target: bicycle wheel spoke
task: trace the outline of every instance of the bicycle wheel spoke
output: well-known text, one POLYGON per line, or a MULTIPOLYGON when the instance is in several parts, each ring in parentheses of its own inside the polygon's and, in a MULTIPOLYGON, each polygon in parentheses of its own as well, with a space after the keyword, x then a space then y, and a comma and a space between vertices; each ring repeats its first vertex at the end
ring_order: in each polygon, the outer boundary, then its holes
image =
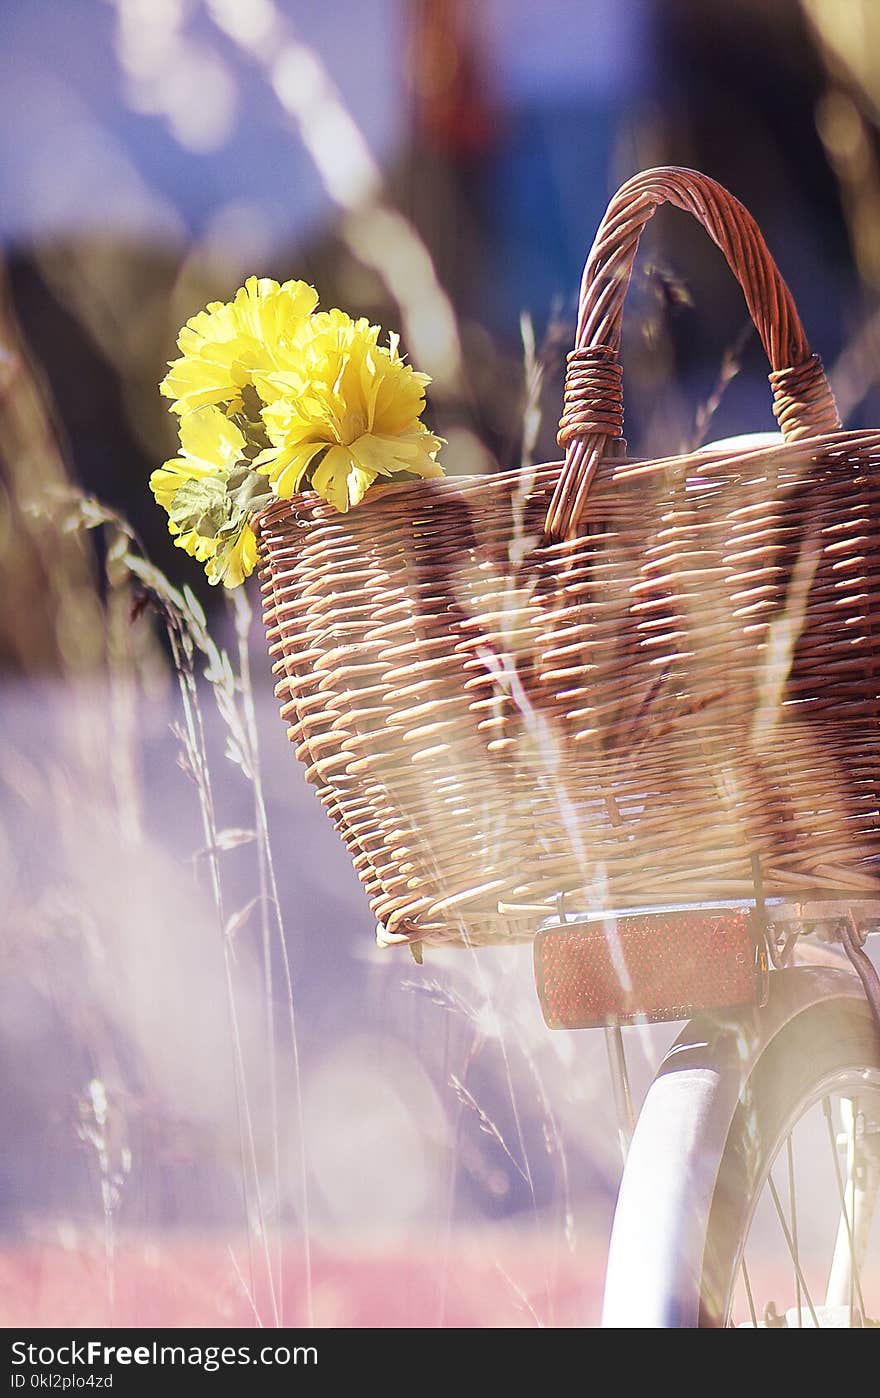
POLYGON ((776 1186, 771 1173, 768 1177, 768 1184, 777 1214, 789 1251, 790 1255, 813 1321, 814 1326, 818 1328, 818 1319, 795 1249, 776 1186))
POLYGON ((790 1132, 786 1139, 786 1147, 791 1228, 795 1262, 795 1274, 796 1300, 798 1319, 798 1328, 803 1328, 799 1258, 794 1166, 792 1134, 790 1132))
MULTIPOLYGON (((850 1258, 850 1273, 851 1289, 857 1297, 863 1315, 866 1313, 859 1272, 857 1266, 852 1224, 854 1220, 855 1206, 854 1192, 855 1188, 855 1169, 853 1173, 853 1219, 851 1219, 846 1202, 845 1187, 841 1172, 837 1142, 830 1101, 827 1095, 823 1100, 823 1112, 826 1121, 841 1213, 845 1228, 850 1258)), ((855 1116, 852 1130, 855 1131, 855 1116)))
POLYGON ((758 1328, 758 1319, 750 1280, 747 1266, 744 1254, 741 1263, 741 1267, 747 1299, 751 1318, 754 1328, 758 1328))

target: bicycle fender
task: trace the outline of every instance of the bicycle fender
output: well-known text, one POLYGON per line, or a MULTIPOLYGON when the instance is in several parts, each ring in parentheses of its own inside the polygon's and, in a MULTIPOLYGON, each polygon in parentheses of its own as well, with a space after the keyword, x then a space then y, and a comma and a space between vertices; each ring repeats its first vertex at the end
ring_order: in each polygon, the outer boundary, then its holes
POLYGON ((858 978, 847 971, 826 967, 799 967, 773 973, 767 1006, 742 1012, 698 1016, 687 1024, 666 1055, 643 1103, 627 1158, 615 1212, 607 1267, 602 1320, 603 1328, 690 1328, 698 1326, 704 1250, 711 1206, 721 1160, 735 1112, 751 1072, 764 1050, 796 1017, 818 1003, 841 998, 865 998, 858 978))

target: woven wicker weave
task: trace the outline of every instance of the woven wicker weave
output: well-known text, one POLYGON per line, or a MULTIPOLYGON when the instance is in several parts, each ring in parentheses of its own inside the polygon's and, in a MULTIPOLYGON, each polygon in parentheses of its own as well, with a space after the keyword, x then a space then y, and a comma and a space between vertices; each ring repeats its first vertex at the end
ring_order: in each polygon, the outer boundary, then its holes
POLYGON ((276 503, 260 519, 267 634, 291 738, 366 887, 382 940, 494 942, 530 936, 564 893, 575 907, 642 906, 681 899, 750 896, 757 854, 766 892, 797 897, 866 894, 880 891, 880 659, 877 522, 880 505, 880 432, 843 433, 819 360, 811 354, 790 296, 750 215, 716 183, 689 170, 645 172, 623 186, 610 205, 587 262, 559 437, 567 459, 525 470, 374 488, 362 506, 343 516, 310 493, 276 503), (642 227, 664 201, 694 213, 722 250, 741 285, 770 362, 775 410, 785 442, 759 450, 700 453, 647 462, 615 457, 622 431, 622 382, 617 357, 623 303, 642 227))

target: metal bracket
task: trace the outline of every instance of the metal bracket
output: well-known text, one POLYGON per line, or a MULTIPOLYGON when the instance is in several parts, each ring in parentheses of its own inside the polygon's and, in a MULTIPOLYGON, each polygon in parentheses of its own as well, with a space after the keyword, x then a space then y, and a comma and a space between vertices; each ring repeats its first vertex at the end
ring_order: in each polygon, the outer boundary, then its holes
MULTIPOLYGON (((619 1145, 624 1166, 634 1130, 635 1118, 624 1045, 620 1025, 607 1026, 604 1032, 612 1085, 619 1145)), ((556 900, 557 917, 560 924, 566 924, 569 920, 564 892, 558 892, 556 900)))
POLYGON ((874 1018, 878 1033, 880 1033, 880 976, 864 949, 865 938, 860 932, 851 910, 847 918, 841 921, 839 928, 839 939, 847 956, 860 979, 874 1018))

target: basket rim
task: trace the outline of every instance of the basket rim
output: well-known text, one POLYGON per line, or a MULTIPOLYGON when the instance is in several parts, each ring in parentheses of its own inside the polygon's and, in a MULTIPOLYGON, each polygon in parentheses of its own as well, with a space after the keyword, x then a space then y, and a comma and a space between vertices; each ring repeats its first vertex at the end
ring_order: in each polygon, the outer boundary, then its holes
MULTIPOLYGON (((880 448, 880 429, 855 429, 819 434, 792 442, 780 440, 745 449, 728 447, 720 450, 710 446, 661 457, 626 456, 609 459, 607 470, 596 484, 595 493, 599 495, 622 490, 632 483, 644 484, 645 478, 693 467, 695 476, 710 476, 717 467, 767 458, 776 461, 801 458, 840 448, 870 450, 880 448)), ((528 481, 530 490, 544 483, 548 488, 564 466, 563 459, 492 472, 451 474, 440 477, 403 481, 375 482, 357 508, 358 515, 404 494, 426 502, 457 494, 464 490, 492 485, 503 491, 517 481, 528 481)), ((312 491, 301 491, 274 501, 252 517, 252 526, 258 533, 262 527, 303 511, 312 511, 317 503, 333 514, 341 513, 312 491)))

